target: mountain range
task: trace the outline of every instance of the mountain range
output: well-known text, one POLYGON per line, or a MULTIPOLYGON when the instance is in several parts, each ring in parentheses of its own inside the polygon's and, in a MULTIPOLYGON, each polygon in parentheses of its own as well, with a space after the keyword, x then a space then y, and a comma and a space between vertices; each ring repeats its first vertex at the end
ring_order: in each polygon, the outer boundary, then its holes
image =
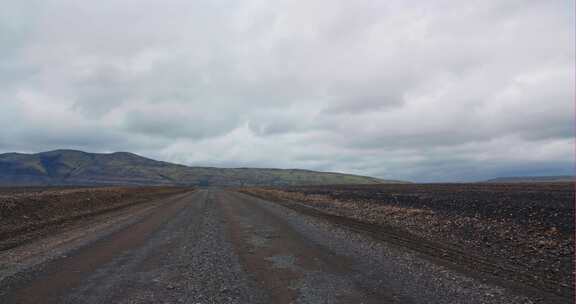
POLYGON ((0 186, 40 186, 63 185, 187 185, 204 186, 277 186, 300 185, 339 184, 369 184, 398 183, 401 181, 385 180, 371 177, 347 174, 294 169, 229 168, 201 167, 193 167, 150 159, 129 152, 103 153, 91 153, 73 150, 57 150, 35 154, 13 153, 0 154, 0 186))

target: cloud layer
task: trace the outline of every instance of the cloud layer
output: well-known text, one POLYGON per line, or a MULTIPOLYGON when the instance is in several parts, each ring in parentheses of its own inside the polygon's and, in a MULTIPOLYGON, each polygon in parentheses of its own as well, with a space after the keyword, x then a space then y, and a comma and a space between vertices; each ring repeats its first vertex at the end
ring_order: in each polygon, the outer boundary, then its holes
POLYGON ((0 15, 0 151, 32 152, 60 148, 73 148, 95 151, 127 150, 160 159, 195 165, 301 168, 347 172, 418 181, 454 181, 475 180, 502 175, 572 174, 573 168, 574 140, 574 8, 571 1, 527 1, 503 0, 465 1, 353 1, 315 0, 311 1, 105 0, 85 3, 69 0, 7 1, 0 15))

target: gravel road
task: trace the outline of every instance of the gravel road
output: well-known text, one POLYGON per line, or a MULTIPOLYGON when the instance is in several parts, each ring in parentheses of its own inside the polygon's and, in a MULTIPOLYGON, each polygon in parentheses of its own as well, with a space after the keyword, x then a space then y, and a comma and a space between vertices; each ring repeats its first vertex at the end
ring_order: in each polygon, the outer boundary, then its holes
POLYGON ((25 256, 15 262, 5 263, 0 260, 0 274, 11 274, 0 278, 0 303, 480 303, 571 303, 563 299, 554 299, 497 286, 488 280, 456 271, 411 250, 373 239, 368 236, 257 198, 227 190, 207 189, 174 196, 148 212, 142 212, 113 225, 90 233, 91 239, 61 249, 62 244, 47 248, 43 263, 38 263, 38 256, 25 256))

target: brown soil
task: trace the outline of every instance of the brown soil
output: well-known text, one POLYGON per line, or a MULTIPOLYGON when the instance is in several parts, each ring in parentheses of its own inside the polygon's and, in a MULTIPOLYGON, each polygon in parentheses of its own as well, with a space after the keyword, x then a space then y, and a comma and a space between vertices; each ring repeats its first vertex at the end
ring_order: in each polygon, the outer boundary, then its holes
POLYGON ((107 187, 105 188, 3 188, 0 192, 0 251, 12 248, 39 237, 63 228, 81 219, 151 201, 174 194, 191 190, 182 188, 156 187, 107 187))
POLYGON ((379 235, 405 246, 416 244, 423 253, 448 260, 470 268, 477 268, 483 271, 563 296, 573 295, 574 215, 574 192, 572 184, 430 184, 426 185, 333 186, 294 187, 279 189, 246 188, 242 192, 271 200, 279 201, 292 208, 312 215, 324 217, 356 229, 379 235))

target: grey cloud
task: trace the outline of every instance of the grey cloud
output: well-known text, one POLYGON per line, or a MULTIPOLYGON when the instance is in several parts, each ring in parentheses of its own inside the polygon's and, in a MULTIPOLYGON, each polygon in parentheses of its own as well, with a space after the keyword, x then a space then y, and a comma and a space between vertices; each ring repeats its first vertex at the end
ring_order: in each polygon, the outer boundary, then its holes
POLYGON ((343 100, 344 101, 335 102, 334 105, 326 109, 323 113, 330 115, 333 114, 351 114, 360 113, 368 111, 380 111, 387 108, 397 106, 402 106, 403 100, 397 96, 393 96, 382 94, 383 95, 363 96, 358 96, 353 99, 343 100))
POLYGON ((201 165, 277 167, 332 170, 424 181, 478 179, 502 174, 565 173, 572 162, 573 118, 574 4, 563 1, 517 1, 491 0, 469 3, 452 0, 418 2, 361 0, 357 1, 220 1, 152 0, 100 1, 79 5, 74 0, 44 1, 8 1, 0 14, 0 150, 37 150, 72 147, 95 151, 126 150, 165 160, 201 165))
POLYGON ((86 77, 77 81, 74 86, 76 96, 75 100, 74 107, 88 117, 98 117, 104 115, 113 109, 119 106, 130 98, 134 96, 134 88, 130 88, 130 84, 121 71, 112 67, 108 67, 104 66, 95 71, 91 71, 86 77))
POLYGON ((234 129, 237 124, 236 118, 230 116, 217 113, 207 113, 199 111, 190 110, 179 112, 180 105, 176 104, 171 111, 160 110, 156 107, 147 110, 136 110, 128 113, 124 121, 126 130, 130 132, 171 139, 180 138, 185 138, 194 140, 222 135, 234 129))

